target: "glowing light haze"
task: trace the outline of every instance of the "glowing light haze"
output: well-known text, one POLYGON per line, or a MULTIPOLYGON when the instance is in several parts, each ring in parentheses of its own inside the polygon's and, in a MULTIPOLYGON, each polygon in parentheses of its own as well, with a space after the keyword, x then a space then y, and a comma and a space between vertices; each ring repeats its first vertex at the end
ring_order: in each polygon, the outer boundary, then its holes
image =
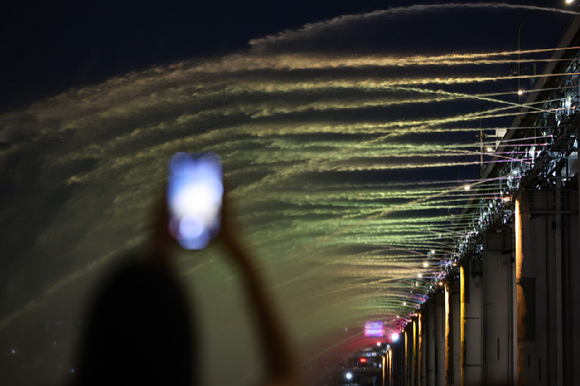
MULTIPOLYGON (((217 57, 174 63, 111 79, 104 83, 73 90, 0 117, 0 164, 10 200, 0 202, 5 244, 10 256, 2 265, 11 274, 0 293, 0 336, 26 334, 26 320, 53 320, 57 311, 82 329, 82 311, 108 265, 147 244, 153 207, 166 175, 168 158, 175 152, 214 152, 222 158, 225 178, 246 240, 257 258, 304 363, 332 353, 339 344, 351 341, 364 344, 364 321, 375 320, 391 334, 425 301, 427 292, 436 285, 450 249, 447 240, 459 237, 452 225, 462 221, 460 212, 469 196, 497 198, 494 182, 478 180, 479 128, 506 128, 516 114, 515 78, 509 74, 509 64, 515 63, 517 51, 491 48, 459 52, 391 53, 387 45, 359 52, 337 46, 319 50, 331 38, 348 35, 360 25, 375 25, 388 19, 448 11, 460 13, 483 12, 490 19, 507 9, 531 10, 535 7, 479 3, 405 7, 313 23, 298 29, 250 41, 251 49, 217 57), (300 49, 306 40, 320 43, 300 49)), ((242 359, 230 367, 237 380, 250 385, 261 375, 253 335, 236 275, 217 245, 203 251, 176 256, 176 265, 199 317, 205 356, 205 384, 228 384, 216 375, 223 364, 216 360, 227 341, 228 355, 242 359)), ((521 52, 522 62, 535 61, 530 55, 550 56, 552 49, 544 46, 521 52)), ((71 362, 76 337, 70 336, 65 361, 71 362)), ((495 150, 495 141, 485 141, 483 149, 495 150)), ((572 11, 548 10, 570 16, 572 11)))

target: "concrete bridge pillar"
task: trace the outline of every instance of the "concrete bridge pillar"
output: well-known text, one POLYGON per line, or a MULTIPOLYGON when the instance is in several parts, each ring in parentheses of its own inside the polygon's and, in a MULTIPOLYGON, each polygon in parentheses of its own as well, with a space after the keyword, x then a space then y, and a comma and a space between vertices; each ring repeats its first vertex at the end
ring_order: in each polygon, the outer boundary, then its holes
POLYGON ((391 368, 391 379, 392 385, 405 385, 405 375, 406 363, 405 358, 406 354, 405 347, 405 336, 404 332, 400 334, 400 339, 398 343, 392 345, 391 368))
POLYGON ((446 291, 446 370, 446 384, 450 386, 456 386, 461 385, 461 302, 460 295, 461 295, 459 278, 453 277, 449 279, 446 291))
POLYGON ((576 305, 580 298, 580 288, 579 281, 580 273, 578 261, 579 252, 578 233, 577 194, 576 190, 562 190, 559 178, 553 189, 523 191, 516 207, 516 245, 518 317, 517 341, 518 345, 518 384, 535 385, 561 385, 578 383, 578 357, 576 353, 580 337, 580 314, 576 305))
POLYGON ((483 373, 483 384, 513 385, 515 381, 515 325, 514 321, 515 283, 515 263, 513 251, 513 229, 507 227, 488 229, 483 239, 483 344, 482 351, 483 373))
POLYGON ((427 338, 428 330, 428 317, 427 306, 424 306, 419 315, 420 325, 420 345, 421 349, 420 354, 420 386, 427 386, 428 350, 428 336, 427 338))
POLYGON ((445 341, 446 323, 445 312, 446 308, 445 303, 445 294, 443 290, 435 292, 434 301, 434 341, 435 345, 434 352, 434 358, 435 366, 434 377, 436 386, 444 386, 446 378, 445 367, 445 348, 446 350, 445 341))
POLYGON ((424 312, 425 347, 424 346, 425 364, 425 386, 435 386, 435 350, 436 346, 435 339, 435 303, 432 299, 426 305, 424 312))
POLYGON ((405 339, 406 361, 406 380, 405 384, 409 386, 416 386, 416 368, 415 370, 416 362, 416 350, 415 346, 416 340, 416 322, 417 321, 413 320, 409 323, 408 323, 405 329, 405 339))
POLYGON ((412 349, 413 361, 411 370, 412 372, 412 386, 419 386, 419 370, 420 348, 420 343, 419 345, 420 335, 419 331, 420 329, 419 320, 415 317, 412 323, 413 348, 412 349))
POLYGON ((482 273, 482 261, 478 260, 465 260, 461 267, 461 336, 461 385, 480 385, 482 381, 482 273))

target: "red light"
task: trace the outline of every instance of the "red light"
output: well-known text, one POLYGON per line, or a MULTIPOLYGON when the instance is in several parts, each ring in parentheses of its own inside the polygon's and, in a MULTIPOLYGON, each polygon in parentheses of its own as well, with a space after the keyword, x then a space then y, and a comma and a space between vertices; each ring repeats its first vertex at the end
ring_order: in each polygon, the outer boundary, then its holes
POLYGON ((367 359, 365 358, 361 358, 359 359, 360 363, 366 363, 367 361, 367 359))

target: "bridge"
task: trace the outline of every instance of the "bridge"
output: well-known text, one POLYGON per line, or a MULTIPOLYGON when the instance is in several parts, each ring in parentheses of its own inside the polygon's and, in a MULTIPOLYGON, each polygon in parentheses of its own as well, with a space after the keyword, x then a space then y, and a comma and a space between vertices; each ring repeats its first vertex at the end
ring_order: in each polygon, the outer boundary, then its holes
POLYGON ((534 79, 533 87, 525 93, 525 101, 508 131, 481 134, 482 160, 486 167, 480 169, 481 184, 485 185, 488 197, 471 197, 466 203, 461 221, 453 225, 463 236, 458 240, 447 240, 447 259, 450 263, 422 307, 405 322, 400 343, 391 345, 385 356, 385 385, 571 385, 580 383, 580 307, 580 239, 578 217, 578 142, 580 82, 579 71, 580 20, 577 16, 568 27, 545 70, 534 79), (496 138, 495 145, 484 145, 483 139, 496 138))

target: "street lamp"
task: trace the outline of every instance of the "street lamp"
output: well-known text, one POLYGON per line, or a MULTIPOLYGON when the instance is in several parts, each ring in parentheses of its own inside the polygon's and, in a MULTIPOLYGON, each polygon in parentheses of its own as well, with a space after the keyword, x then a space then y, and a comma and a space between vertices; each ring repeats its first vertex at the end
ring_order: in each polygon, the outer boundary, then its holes
MULTIPOLYGON (((521 64, 520 61, 520 35, 521 29, 523 22, 535 9, 531 9, 533 10, 528 11, 521 20, 518 27, 517 38, 517 89, 518 95, 517 100, 518 106, 520 103, 520 97, 523 93, 520 87, 521 64)), ((541 7, 547 5, 555 3, 559 3, 562 1, 549 1, 536 6, 541 7)), ((570 4, 574 3, 574 0, 565 0, 565 4, 570 4)))

